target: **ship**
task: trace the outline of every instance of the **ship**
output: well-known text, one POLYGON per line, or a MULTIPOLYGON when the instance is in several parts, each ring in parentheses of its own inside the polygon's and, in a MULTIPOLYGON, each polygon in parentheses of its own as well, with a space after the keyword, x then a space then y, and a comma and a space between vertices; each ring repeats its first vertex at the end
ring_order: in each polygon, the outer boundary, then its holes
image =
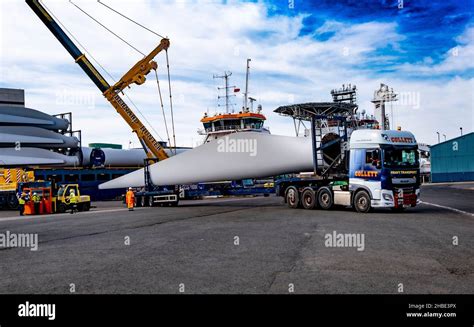
MULTIPOLYGON (((212 115, 205 113, 201 121, 203 128, 198 130, 198 134, 204 136, 203 143, 207 143, 233 133, 242 132, 253 132, 270 134, 270 130, 264 126, 266 118, 262 111, 262 107, 260 103, 254 111, 253 104, 256 99, 248 96, 249 92, 248 86, 249 79, 250 63, 251 59, 247 59, 246 79, 243 105, 240 111, 236 112, 230 110, 229 98, 235 95, 229 95, 229 90, 233 89, 235 94, 241 90, 233 86, 229 86, 229 77, 233 74, 230 72, 224 72, 224 75, 214 75, 214 78, 220 78, 224 79, 224 87, 219 87, 218 90, 225 90, 225 95, 218 96, 218 100, 224 97, 225 101, 225 112, 212 115), (250 100, 250 107, 248 105, 250 100)), ((221 106, 218 102, 218 107, 221 106)))

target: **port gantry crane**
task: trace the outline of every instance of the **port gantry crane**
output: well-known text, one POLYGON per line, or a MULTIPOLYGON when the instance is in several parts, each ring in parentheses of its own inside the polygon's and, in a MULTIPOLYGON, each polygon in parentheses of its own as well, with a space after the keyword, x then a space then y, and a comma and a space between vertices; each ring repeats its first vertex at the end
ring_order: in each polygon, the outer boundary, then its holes
POLYGON ((133 84, 141 85, 145 82, 147 74, 153 69, 157 70, 157 63, 152 59, 162 51, 166 51, 170 44, 169 39, 163 38, 158 46, 146 56, 135 64, 118 82, 111 86, 63 30, 46 9, 38 0, 26 0, 26 2, 51 32, 58 40, 74 59, 75 61, 89 77, 100 90, 105 97, 122 117, 136 134, 145 151, 148 158, 155 158, 159 160, 167 159, 168 155, 161 144, 156 140, 146 127, 123 100, 120 95, 123 90, 133 84))

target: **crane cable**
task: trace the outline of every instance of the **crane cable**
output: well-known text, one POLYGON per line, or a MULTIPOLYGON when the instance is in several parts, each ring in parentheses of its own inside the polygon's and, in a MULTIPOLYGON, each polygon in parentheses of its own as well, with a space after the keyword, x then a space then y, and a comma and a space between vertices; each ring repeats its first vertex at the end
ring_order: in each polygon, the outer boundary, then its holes
MULTIPOLYGON (((176 142, 175 131, 174 116, 172 100, 171 86, 170 73, 168 52, 166 49, 167 74, 168 76, 168 82, 170 102, 171 122, 172 126, 173 140, 174 150, 176 155, 176 142)), ((156 35, 161 38, 165 38, 156 32, 145 26, 132 19, 124 14, 109 6, 99 0, 98 0, 98 4, 99 3, 108 9, 112 11, 133 23, 146 30, 156 35)), ((160 86, 157 72, 155 69, 155 74, 160 100, 166 132, 168 137, 168 143, 172 146, 169 136, 169 133, 164 108, 160 86)))
MULTIPOLYGON (((167 72, 170 102, 170 107, 172 123, 173 141, 175 153, 176 155, 176 142, 174 120, 174 116, 172 100, 171 85, 170 73, 169 64, 168 52, 166 49, 167 72)), ((130 47, 141 54, 145 57, 146 55, 135 47, 108 28, 77 5, 71 0, 68 1, 91 19, 108 31, 130 47)), ((162 36, 131 19, 108 6, 98 1, 100 3, 111 10, 119 14, 123 17, 133 22, 143 28, 161 37, 162 36)), ((127 96, 133 105, 135 103, 127 96)), ((160 96, 161 98, 161 91, 159 88, 160 96)), ((166 120, 164 125, 167 125, 166 120)), ((155 132, 157 131, 152 128, 155 132)), ((147 121, 145 117, 145 121, 147 121)), ((168 129, 167 132, 168 135, 168 129)))
POLYGON ((156 79, 159 96, 161 108, 162 110, 163 118, 165 126, 168 142, 171 145, 169 133, 164 107, 161 90, 159 81, 158 76, 157 70, 156 69, 154 70, 156 79))
POLYGON ((116 37, 133 49, 145 57, 146 55, 128 42, 117 34, 108 28, 98 20, 89 14, 87 12, 77 5, 71 0, 68 1, 91 19, 101 26, 116 37))
MULTIPOLYGON (((43 2, 40 3, 47 9, 49 13, 67 33, 76 41, 79 46, 83 48, 84 52, 115 82, 117 82, 116 80, 104 67, 87 49, 74 35, 59 19, 43 2)), ((137 106, 132 100, 130 96, 127 93, 123 92, 130 102, 153 131, 154 131, 161 141, 163 141, 163 139, 157 131, 153 127, 137 106)))
POLYGON ((144 120, 154 132, 159 138, 162 142, 163 140, 163 139, 160 135, 151 124, 145 116, 140 110, 137 106, 132 100, 128 94, 122 91, 133 106, 140 114, 144 120))
POLYGON ((113 80, 115 81, 114 77, 98 62, 95 58, 86 48, 73 34, 58 18, 58 17, 54 15, 52 11, 48 8, 44 2, 40 1, 40 2, 45 8, 48 12, 55 20, 76 42, 81 48, 83 48, 85 53, 113 80))
POLYGON ((105 4, 99 0, 98 0, 98 4, 99 3, 105 7, 121 16, 126 19, 132 22, 146 30, 156 35, 161 38, 165 38, 165 37, 148 28, 134 20, 130 18, 116 10, 105 4))
POLYGON ((166 52, 167 72, 169 92, 170 104, 170 108, 172 123, 173 142, 175 150, 175 154, 176 152, 176 142, 175 131, 174 118, 173 107, 172 96, 171 87, 170 70, 169 63, 168 50, 165 50, 166 52))

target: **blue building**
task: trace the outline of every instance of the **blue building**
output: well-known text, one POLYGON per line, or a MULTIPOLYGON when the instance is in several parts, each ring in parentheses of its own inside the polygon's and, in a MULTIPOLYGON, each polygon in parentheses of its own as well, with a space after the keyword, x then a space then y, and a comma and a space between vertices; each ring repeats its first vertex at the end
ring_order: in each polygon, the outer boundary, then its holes
POLYGON ((431 176, 432 182, 447 182, 470 181, 474 181, 474 133, 471 133, 431 146, 431 176))

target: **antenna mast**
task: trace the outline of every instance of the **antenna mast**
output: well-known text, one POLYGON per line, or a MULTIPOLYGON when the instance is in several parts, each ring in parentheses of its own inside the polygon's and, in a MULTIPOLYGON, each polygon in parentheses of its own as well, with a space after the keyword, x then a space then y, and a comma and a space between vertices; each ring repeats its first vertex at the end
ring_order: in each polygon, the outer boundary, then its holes
POLYGON ((249 66, 251 60, 249 57, 247 60, 246 77, 245 93, 244 96, 244 111, 247 111, 248 109, 248 87, 249 75, 249 71, 250 67, 249 66))
MULTIPOLYGON (((225 87, 218 87, 218 90, 220 90, 224 89, 225 91, 225 96, 218 96, 218 99, 225 98, 225 103, 226 113, 229 113, 229 97, 234 96, 236 95, 229 95, 229 89, 231 88, 235 88, 235 86, 229 86, 228 84, 228 80, 229 78, 232 74, 232 72, 224 72, 224 75, 213 75, 213 78, 220 78, 224 79, 225 83, 225 87)), ((218 104, 218 106, 222 106, 220 105, 218 104)))
POLYGON ((348 84, 343 84, 341 89, 334 89, 331 91, 332 99, 333 97, 333 102, 340 103, 345 103, 356 104, 357 100, 357 96, 356 95, 357 89, 356 85, 348 84))

